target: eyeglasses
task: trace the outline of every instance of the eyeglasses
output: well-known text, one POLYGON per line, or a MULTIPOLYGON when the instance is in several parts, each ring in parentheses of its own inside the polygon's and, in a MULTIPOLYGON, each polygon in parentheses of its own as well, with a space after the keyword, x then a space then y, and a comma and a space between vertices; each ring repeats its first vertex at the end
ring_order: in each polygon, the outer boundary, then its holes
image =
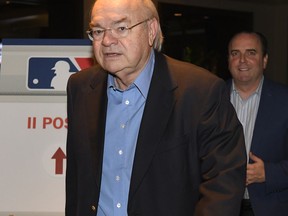
POLYGON ((87 30, 86 33, 87 33, 90 40, 93 41, 99 41, 103 39, 105 32, 109 30, 113 36, 114 37, 117 39, 126 37, 127 36, 128 36, 129 31, 135 27, 150 20, 151 19, 147 19, 145 20, 140 22, 130 27, 121 26, 117 26, 110 28, 103 29, 101 28, 96 28, 87 30))

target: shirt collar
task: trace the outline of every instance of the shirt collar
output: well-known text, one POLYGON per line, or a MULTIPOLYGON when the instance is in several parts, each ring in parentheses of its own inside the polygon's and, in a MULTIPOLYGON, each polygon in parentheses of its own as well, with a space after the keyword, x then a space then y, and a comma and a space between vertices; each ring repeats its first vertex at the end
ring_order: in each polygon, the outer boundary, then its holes
MULTIPOLYGON (((254 93, 254 94, 261 95, 262 88, 264 79, 264 77, 263 75, 258 86, 254 93)), ((238 91, 235 86, 234 81, 232 78, 232 92, 238 93, 238 91)))
MULTIPOLYGON (((153 49, 148 60, 148 61, 144 68, 136 79, 133 84, 132 84, 126 89, 128 90, 134 87, 135 85, 140 92, 144 98, 147 98, 149 88, 153 73, 154 66, 155 60, 155 54, 153 49)), ((110 74, 108 74, 108 83, 107 87, 108 89, 111 88, 115 90, 122 91, 118 89, 115 84, 115 78, 110 74)))

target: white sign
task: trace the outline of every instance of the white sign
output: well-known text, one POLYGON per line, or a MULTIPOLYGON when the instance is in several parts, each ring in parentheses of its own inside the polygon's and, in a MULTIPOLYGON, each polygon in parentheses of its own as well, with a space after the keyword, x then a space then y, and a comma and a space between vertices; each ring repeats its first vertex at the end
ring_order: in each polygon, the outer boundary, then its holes
POLYGON ((0 166, 1 174, 0 189, 1 193, 0 198, 0 211, 9 212, 63 212, 65 204, 65 187, 66 151, 65 147, 67 130, 66 107, 66 103, 1 103, 0 110, 0 117, 1 121, 0 128, 1 145, 0 158, 0 166))
POLYGON ((24 40, 10 39, 3 40, 3 54, 0 76, 0 216, 64 216, 65 200, 66 143, 67 128, 66 105, 66 84, 70 75, 88 67, 93 63, 91 43, 84 40, 54 40, 30 39, 24 40))

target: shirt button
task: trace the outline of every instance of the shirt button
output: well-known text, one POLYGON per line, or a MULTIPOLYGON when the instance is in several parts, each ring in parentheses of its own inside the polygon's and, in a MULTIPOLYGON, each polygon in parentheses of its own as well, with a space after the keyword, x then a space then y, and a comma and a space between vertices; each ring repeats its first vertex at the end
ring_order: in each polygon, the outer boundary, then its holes
POLYGON ((124 153, 122 152, 124 151, 120 150, 118 151, 119 155, 122 155, 124 153))
POLYGON ((116 181, 118 181, 120 180, 120 176, 116 176, 115 180, 116 178, 116 181))
POLYGON ((130 101, 129 103, 129 100, 126 100, 125 103, 127 105, 129 105, 130 101))
POLYGON ((117 203, 116 207, 117 205, 117 208, 121 208, 121 203, 117 203))
POLYGON ((120 126, 123 130, 125 128, 125 124, 121 124, 120 126))

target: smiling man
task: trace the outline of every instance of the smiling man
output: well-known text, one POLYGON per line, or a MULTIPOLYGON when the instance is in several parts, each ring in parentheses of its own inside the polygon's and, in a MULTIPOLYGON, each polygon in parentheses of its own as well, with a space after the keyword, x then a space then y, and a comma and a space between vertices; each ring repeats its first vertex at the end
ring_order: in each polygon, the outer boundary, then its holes
POLYGON ((228 55, 229 69, 233 78, 228 83, 231 93, 231 101, 243 126, 248 162, 247 167, 246 184, 247 188, 243 197, 241 212, 240 216, 286 216, 288 211, 288 90, 287 86, 281 85, 271 81, 264 74, 268 61, 268 53, 267 40, 261 33, 255 32, 241 32, 233 36, 228 46, 228 55))

